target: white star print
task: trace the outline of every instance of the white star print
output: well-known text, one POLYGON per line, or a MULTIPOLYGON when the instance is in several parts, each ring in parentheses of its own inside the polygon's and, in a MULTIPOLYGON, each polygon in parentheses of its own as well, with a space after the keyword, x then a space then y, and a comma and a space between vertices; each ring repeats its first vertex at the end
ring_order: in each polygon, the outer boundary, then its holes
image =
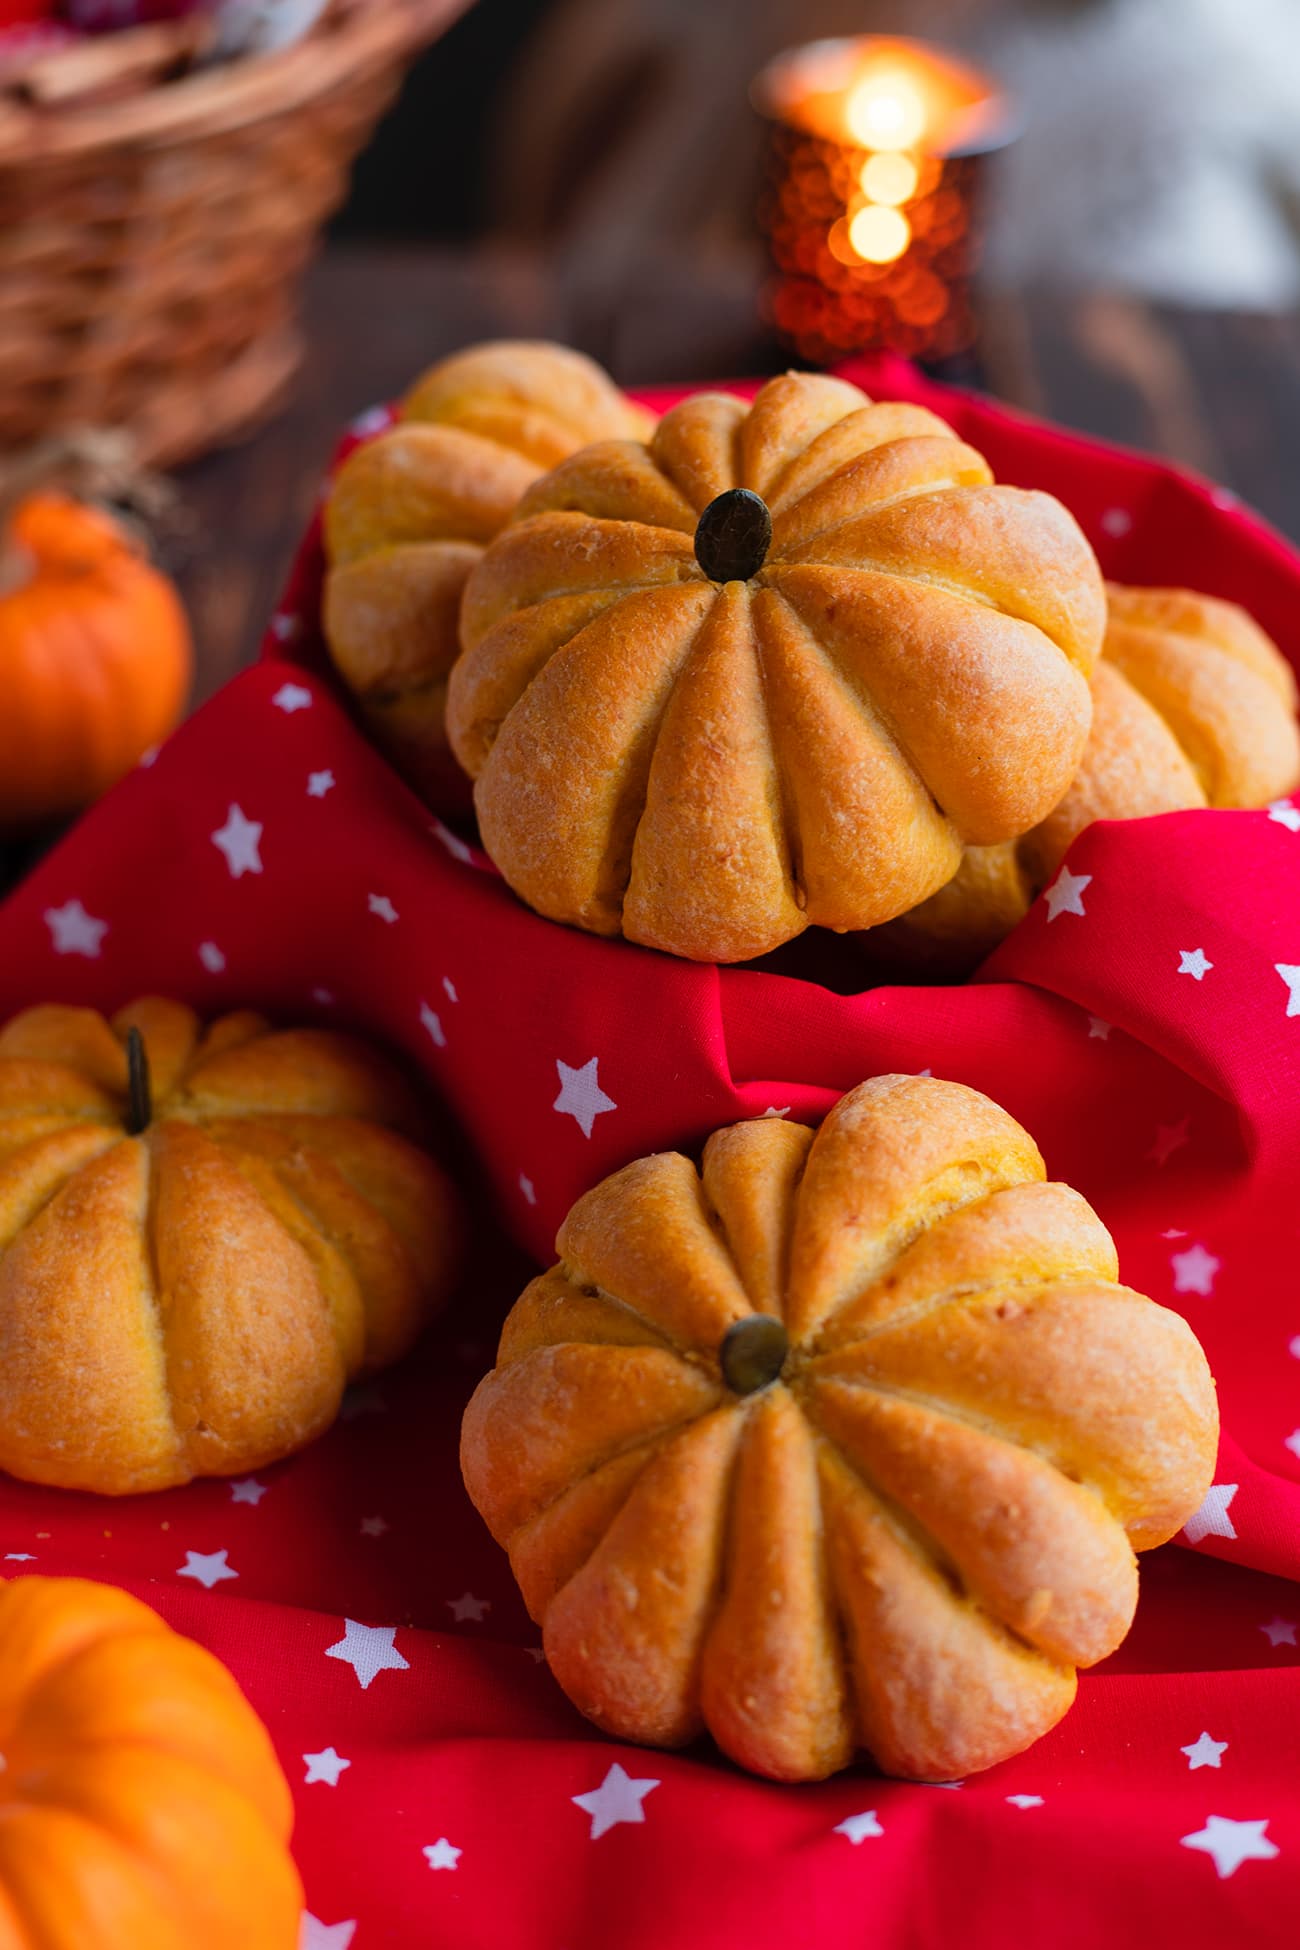
POLYGON ((1300 1460, 1300 1427, 1284 1439, 1284 1446, 1295 1456, 1300 1460))
POLYGON ((357 1927, 355 1920, 342 1921, 328 1926, 308 1912, 303 1912, 300 1933, 298 1950, 349 1950, 357 1927))
POLYGON ((525 1199, 530 1205, 535 1206, 538 1200, 533 1182, 527 1175, 520 1172, 518 1180, 519 1187, 525 1199))
POLYGON ((139 769, 149 769, 155 764, 161 749, 160 745, 156 744, 147 748, 141 755, 137 762, 139 769))
POLYGON ((1181 1846, 1211 1855, 1220 1879, 1230 1878, 1245 1861, 1272 1859, 1278 1855, 1279 1848, 1265 1837, 1268 1819, 1242 1821, 1210 1815, 1203 1829, 1181 1838, 1181 1846))
POLYGON ((237 880, 245 873, 261 873, 263 869, 259 848, 264 826, 259 822, 249 820, 238 805, 233 803, 229 806, 226 823, 211 834, 212 842, 225 856, 231 876, 237 880))
POLYGON ((1215 965, 1207 958, 1203 950, 1199 947, 1191 951, 1180 950, 1180 963, 1178 973, 1192 976, 1198 983, 1203 980, 1206 973, 1212 970, 1215 965))
POLYGON ((368 1626, 347 1618, 344 1637, 326 1650, 325 1656, 338 1659, 351 1665, 363 1690, 367 1689, 379 1673, 386 1670, 409 1670, 409 1662, 394 1648, 395 1627, 368 1626))
POLYGON ((231 1483, 232 1502, 236 1504, 246 1504, 256 1507, 266 1492, 266 1486, 254 1479, 246 1479, 231 1483))
POLYGON ((783 1107, 769 1105, 762 1113, 762 1119, 781 1119, 788 1116, 792 1107, 788 1105, 783 1107))
POLYGON ((34 1554, 23 1552, 6 1552, 4 1561, 32 1562, 36 1560, 34 1554))
POLYGON ((457 989, 451 978, 444 976, 442 980, 442 986, 449 1001, 455 1004, 459 1001, 457 989))
POLYGON ((556 1065, 561 1087, 552 1107, 555 1111, 572 1116, 582 1130, 584 1137, 590 1139, 595 1119, 600 1115, 617 1109, 616 1103, 600 1087, 598 1079, 598 1058, 594 1056, 580 1068, 572 1068, 557 1058, 556 1065))
POLYGON ((1108 1041, 1111 1033, 1112 1025, 1103 1019, 1089 1013, 1088 1019, 1089 1029, 1089 1039, 1096 1039, 1108 1041))
POLYGON ((420 1008, 420 1022, 429 1034, 434 1044, 439 1048, 445 1048, 447 1040, 440 1017, 427 1002, 422 1002, 420 1008))
POLYGON ((1043 1806, 1043 1796, 1027 1794, 1006 1795, 1005 1800, 1011 1805, 1022 1810, 1043 1806))
POLYGON ((591 1817, 590 1840, 595 1841, 619 1823, 640 1824, 646 1820, 643 1804, 645 1797, 661 1784, 657 1779, 631 1779, 619 1763, 613 1763, 599 1788, 571 1797, 572 1802, 591 1817))
POLYGON ((1237 1484, 1216 1484, 1211 1487, 1199 1509, 1188 1519, 1182 1534, 1190 1544, 1196 1544, 1208 1536, 1218 1536, 1235 1540, 1237 1534, 1228 1510, 1239 1488, 1237 1484))
POLYGON ((1297 1643, 1296 1635, 1297 1627, 1295 1622, 1276 1618, 1268 1623, 1262 1625, 1258 1628, 1269 1640, 1271 1646, 1276 1647, 1283 1644, 1295 1647, 1297 1643))
POLYGON ((224 1550, 207 1554, 187 1551, 185 1564, 177 1571, 178 1576, 192 1578, 209 1590, 222 1581, 237 1578, 238 1573, 229 1567, 227 1562, 228 1552, 224 1550))
POLYGON ((446 1601, 456 1622, 481 1622, 490 1610, 490 1601, 478 1599, 468 1592, 458 1599, 446 1601))
POLYGON ((1300 965, 1274 964, 1275 971, 1287 986, 1289 992, 1286 1013, 1287 1018, 1300 1016, 1300 965))
POLYGON ((426 1845, 422 1851, 431 1870, 456 1870, 462 1849, 452 1846, 445 1837, 430 1845, 426 1845))
POLYGON ((197 954, 202 965, 209 973, 218 974, 226 969, 226 956, 218 945, 210 941, 204 941, 198 946, 197 954))
POLYGON ((50 931, 53 951, 60 955, 77 954, 93 960, 100 956, 103 937, 108 931, 108 922, 91 917, 79 899, 71 899, 59 908, 47 908, 42 916, 50 931))
POLYGON ((1300 809, 1286 800, 1279 800, 1271 804, 1266 811, 1269 820, 1277 823, 1293 833, 1300 833, 1300 809))
POLYGON ((1146 1156, 1160 1166, 1166 1164, 1170 1156, 1189 1142, 1190 1116, 1184 1116, 1176 1125, 1158 1126, 1155 1141, 1146 1156))
POLYGON ((398 912, 390 899, 385 895, 370 893, 367 898, 369 911, 389 924, 395 923, 398 918, 398 912))
POLYGON ((537 1665, 545 1664, 545 1651, 543 1647, 528 1647, 524 1649, 537 1665))
POLYGON ((323 799, 336 785, 334 774, 329 768, 308 773, 307 796, 317 799, 323 799))
POLYGON ((1288 1344, 1290 1353, 1294 1359, 1300 1360, 1300 1334, 1292 1337, 1288 1344))
POLYGON ((1190 1772, 1205 1767, 1211 1767, 1217 1770, 1221 1768, 1221 1757, 1228 1747, 1228 1743, 1215 1741, 1208 1732, 1203 1732, 1195 1742, 1179 1750, 1187 1757, 1190 1772))
POLYGON ((1212 1294, 1216 1275, 1222 1262, 1201 1244, 1195 1243, 1182 1252, 1171 1255, 1175 1291, 1181 1293, 1192 1292, 1207 1298, 1212 1294))
POLYGON ((1108 536, 1119 540, 1129 534, 1133 526, 1133 518, 1127 510, 1117 507, 1113 507, 1105 511, 1101 518, 1101 527, 1108 536))
POLYGON ((1084 891, 1091 883, 1092 875, 1076 875, 1063 865, 1056 879, 1046 891, 1047 917, 1049 924, 1064 913, 1084 917, 1086 913, 1082 897, 1084 891))
POLYGON ((312 693, 303 686, 290 682, 285 682, 272 697, 272 704, 287 715, 309 708, 313 702, 312 693))
POLYGON ((368 1537, 378 1538, 386 1534, 390 1527, 386 1519, 380 1516, 362 1518, 360 1525, 361 1534, 368 1537))
POLYGON ((464 863, 472 863, 472 849, 440 821, 435 819, 432 823, 430 830, 441 842, 452 857, 464 863))
POLYGON ((324 1784, 333 1787, 337 1785, 342 1772, 352 1765, 351 1760, 340 1756, 332 1745, 317 1753, 303 1753, 302 1758, 306 1765, 304 1784, 324 1784))
POLYGON ((833 1829, 833 1833, 844 1835, 855 1846, 859 1845, 864 1839, 882 1836, 884 1832, 875 1810, 870 1810, 846 1818, 833 1829))
POLYGON ((300 620, 297 616, 285 613, 278 613, 272 617, 270 624, 270 632, 279 641, 289 641, 297 637, 300 630, 300 620))

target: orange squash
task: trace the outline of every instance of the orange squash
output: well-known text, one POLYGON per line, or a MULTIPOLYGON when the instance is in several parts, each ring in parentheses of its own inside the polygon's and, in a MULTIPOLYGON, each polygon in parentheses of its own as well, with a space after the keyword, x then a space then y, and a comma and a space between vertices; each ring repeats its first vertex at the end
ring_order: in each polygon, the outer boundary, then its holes
POLYGON ((0 827, 16 830, 71 813, 106 790, 176 725, 189 689, 192 657, 188 627, 178 596, 169 581, 146 561, 124 530, 109 517, 60 494, 34 493, 18 505, 0 545, 0 827))
POLYGON ((174 1632, 142 1602, 111 1587, 82 1580, 28 1576, 0 1585, 0 1902, 0 1944, 11 1950, 295 1950, 302 1907, 302 1888, 288 1848, 293 1804, 268 1735, 229 1673, 208 1651, 174 1632))

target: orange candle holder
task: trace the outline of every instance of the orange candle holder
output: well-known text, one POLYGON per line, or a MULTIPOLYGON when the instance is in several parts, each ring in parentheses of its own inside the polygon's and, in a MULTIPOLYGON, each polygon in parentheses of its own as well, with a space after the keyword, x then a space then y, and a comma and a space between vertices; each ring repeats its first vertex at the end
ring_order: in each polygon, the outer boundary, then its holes
POLYGON ((764 296, 768 317, 784 341, 809 363, 827 364, 849 352, 886 348, 914 357, 945 358, 969 348, 976 334, 970 284, 979 259, 982 159, 1014 138, 1017 128, 1007 97, 991 78, 942 49, 903 37, 867 36, 815 42, 780 54, 757 76, 750 98, 772 124, 760 217, 774 268, 764 296))

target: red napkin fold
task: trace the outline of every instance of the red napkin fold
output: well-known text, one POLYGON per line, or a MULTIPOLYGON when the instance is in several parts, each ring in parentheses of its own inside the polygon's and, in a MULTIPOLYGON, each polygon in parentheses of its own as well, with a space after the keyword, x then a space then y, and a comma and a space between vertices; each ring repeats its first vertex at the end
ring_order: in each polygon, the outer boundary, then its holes
MULTIPOLYGON (((389 1040, 423 1071, 448 1112, 451 1151, 478 1198, 478 1247, 465 1291, 410 1363, 349 1397, 342 1423, 310 1452, 257 1476, 118 1503, 0 1482, 0 1556, 4 1573, 76 1571, 129 1585, 226 1659, 269 1724, 294 1784, 312 1950, 403 1950, 451 1940, 469 1950, 705 1950, 705 1946, 1071 1946, 1290 1942, 1300 1874, 1300 809, 1177 815, 1086 832, 1048 893, 970 986, 847 993, 768 970, 699 966, 558 928, 523 909, 476 848, 414 800, 357 732, 323 669, 318 640, 319 539, 307 539, 265 661, 236 680, 98 808, 0 909, 0 1016, 44 998, 115 1006, 144 991, 179 994, 207 1012, 250 1002, 287 1019, 345 1023, 389 1040), (926 1069, 985 1089, 1033 1132, 1053 1173, 1084 1191, 1116 1236, 1125 1280, 1187 1315, 1219 1379, 1225 1429, 1214 1490, 1179 1544, 1145 1558, 1138 1624, 1121 1652, 1082 1680, 1077 1708, 1029 1754, 949 1789, 887 1782, 865 1765, 817 1788, 750 1782, 705 1748, 672 1757, 604 1740, 569 1708, 548 1674, 504 1563, 463 1495, 455 1462, 460 1408, 492 1355, 498 1323, 579 1191, 645 1150, 696 1147, 713 1126, 769 1111, 813 1120, 863 1076, 926 1069)), ((1187 476, 1027 422, 884 361, 851 373, 877 395, 921 398, 987 452, 1000 477, 1061 493, 1119 579, 1181 582, 1240 600, 1296 655, 1300 562, 1261 522, 1187 476)))

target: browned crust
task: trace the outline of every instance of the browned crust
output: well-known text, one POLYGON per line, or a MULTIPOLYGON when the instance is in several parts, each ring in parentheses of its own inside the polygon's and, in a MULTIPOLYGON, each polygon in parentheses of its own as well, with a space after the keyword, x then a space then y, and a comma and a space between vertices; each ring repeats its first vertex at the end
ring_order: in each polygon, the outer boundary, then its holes
POLYGON ((332 1422, 346 1381, 399 1358, 449 1290, 458 1262, 460 1223, 446 1176, 406 1135, 422 1125, 418 1102, 391 1064, 357 1040, 317 1030, 277 1031, 247 1011, 203 1027, 186 1006, 147 997, 108 1022, 94 1012, 54 1006, 29 1010, 0 1029, 0 1466, 26 1479, 115 1495, 255 1468, 300 1447, 332 1422), (125 1138, 126 1034, 140 1029, 151 1066, 155 1116, 143 1137, 125 1138))
POLYGON ((1075 1694, 1075 1668, 1107 1656, 1126 1634, 1137 1596, 1135 1552, 1167 1539, 1202 1502, 1215 1462, 1218 1415, 1206 1360, 1184 1321, 1120 1285, 1111 1238, 1078 1194, 1049 1181, 1030 1138, 990 1100, 958 1084, 896 1075, 850 1091, 816 1133, 775 1119, 738 1124, 709 1139, 702 1176, 676 1153, 640 1159, 580 1198, 560 1232, 561 1263, 530 1286, 505 1326, 496 1369, 481 1383, 464 1418, 461 1461, 470 1495, 509 1554, 557 1678, 581 1710, 619 1737, 676 1746, 704 1730, 751 1771, 786 1780, 823 1778, 865 1746, 888 1772, 930 1779, 961 1776, 1019 1752, 1059 1720, 1075 1694), (792 1345, 780 1378, 751 1396, 731 1392, 720 1361, 721 1340, 746 1307, 783 1319, 792 1345))
POLYGON ((697 395, 666 414, 648 447, 618 439, 584 448, 529 488, 514 520, 470 573, 461 614, 462 656, 451 674, 447 723, 454 751, 476 781, 475 801, 486 846, 514 890, 545 916, 703 960, 748 960, 815 924, 843 931, 880 924, 909 909, 952 877, 964 844, 990 844, 1022 834, 1058 802, 1080 762, 1091 713, 1087 683, 1105 619, 1100 573, 1077 524, 1051 497, 995 486, 984 459, 923 410, 872 403, 845 382, 792 373, 768 384, 748 410, 726 395, 697 395), (767 561, 748 584, 711 585, 694 560, 693 527, 703 506, 733 485, 768 494, 776 517, 767 561), (668 657, 654 594, 674 592, 697 627, 668 657))

